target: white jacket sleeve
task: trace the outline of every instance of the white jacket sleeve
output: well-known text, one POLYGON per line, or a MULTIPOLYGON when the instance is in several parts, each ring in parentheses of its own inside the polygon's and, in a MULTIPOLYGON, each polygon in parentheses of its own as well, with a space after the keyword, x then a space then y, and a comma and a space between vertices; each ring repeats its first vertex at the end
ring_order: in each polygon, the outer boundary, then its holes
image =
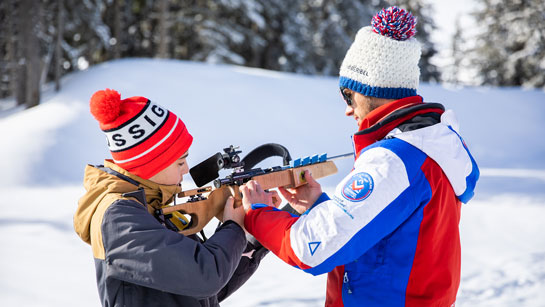
POLYGON ((409 188, 410 182, 405 164, 394 152, 382 147, 376 147, 363 152, 356 162, 354 170, 339 183, 332 198, 316 205, 309 211, 298 219, 291 227, 290 233, 291 247, 296 257, 303 263, 311 268, 304 271, 314 274, 320 274, 328 272, 337 266, 345 264, 356 259, 383 238, 393 231, 410 216, 418 206, 409 188))

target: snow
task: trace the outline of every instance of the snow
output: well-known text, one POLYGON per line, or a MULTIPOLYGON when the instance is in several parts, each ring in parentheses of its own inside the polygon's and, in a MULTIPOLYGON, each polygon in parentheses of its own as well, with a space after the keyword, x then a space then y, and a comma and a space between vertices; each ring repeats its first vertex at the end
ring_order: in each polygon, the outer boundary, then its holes
MULTIPOLYGON (((74 306, 99 306, 91 249, 76 236, 71 224, 78 199, 84 192, 81 182, 85 163, 99 164, 108 154, 106 140, 88 110, 88 100, 97 89, 112 88, 120 91, 123 97, 144 96, 172 110, 182 118, 195 138, 188 161, 194 165, 231 144, 240 146, 244 153, 263 143, 274 142, 286 146, 294 158, 326 152, 331 156, 352 151, 350 136, 356 129, 355 121, 344 116, 344 104, 338 92, 337 78, 307 76, 234 66, 205 64, 171 60, 145 59, 127 59, 101 64, 63 78, 63 89, 59 93, 45 92, 43 104, 29 110, 0 115, 0 171, 0 247, 0 306, 74 306)), ((482 170, 482 180, 477 184, 476 199, 463 206, 461 223, 462 251, 462 277, 457 306, 545 306, 545 211, 545 142, 542 135, 545 130, 545 92, 512 88, 444 88, 438 85, 422 84, 419 92, 427 101, 440 102, 455 111, 461 125, 461 132, 482 170)), ((323 306, 325 294, 325 275, 315 277, 294 269, 269 254, 249 283, 224 302, 223 306, 323 306)), ((327 191, 332 191, 335 185, 351 168, 350 158, 336 162, 340 173, 320 180, 327 191)), ((279 158, 264 162, 270 166, 282 162, 279 158)), ((193 184, 188 176, 183 188, 193 188, 193 184)), ((208 225, 209 235, 215 225, 208 225)))

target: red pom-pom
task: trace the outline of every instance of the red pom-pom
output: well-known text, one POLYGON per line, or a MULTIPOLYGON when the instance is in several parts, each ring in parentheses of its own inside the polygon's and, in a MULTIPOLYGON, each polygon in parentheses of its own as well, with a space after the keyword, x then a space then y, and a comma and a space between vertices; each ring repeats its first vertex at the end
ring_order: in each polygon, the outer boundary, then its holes
POLYGON ((390 37, 395 40, 404 41, 414 36, 416 32, 415 28, 416 26, 416 18, 409 12, 396 6, 393 6, 386 9, 383 9, 374 16, 371 22, 374 32, 381 35, 390 37))
POLYGON ((121 111, 121 96, 117 91, 109 89, 98 91, 91 96, 90 105, 90 109, 91 113, 95 118, 98 121, 102 124, 107 124, 115 120, 119 115, 121 111))

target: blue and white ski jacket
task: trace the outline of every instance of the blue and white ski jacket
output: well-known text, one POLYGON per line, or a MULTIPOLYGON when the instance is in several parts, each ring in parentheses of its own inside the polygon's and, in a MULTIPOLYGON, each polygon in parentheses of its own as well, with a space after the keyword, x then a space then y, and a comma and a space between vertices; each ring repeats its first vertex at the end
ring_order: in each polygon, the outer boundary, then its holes
POLYGON ((471 199, 480 171, 459 134, 459 127, 452 111, 444 111, 442 104, 422 103, 421 96, 414 96, 392 102, 371 112, 353 138, 356 158, 354 168, 337 186, 334 194, 330 197, 324 193, 312 207, 300 217, 257 203, 246 215, 245 228, 266 247, 287 263, 314 275, 329 273, 325 306, 450 306, 455 303, 460 277, 460 252, 459 224, 461 204, 471 199))

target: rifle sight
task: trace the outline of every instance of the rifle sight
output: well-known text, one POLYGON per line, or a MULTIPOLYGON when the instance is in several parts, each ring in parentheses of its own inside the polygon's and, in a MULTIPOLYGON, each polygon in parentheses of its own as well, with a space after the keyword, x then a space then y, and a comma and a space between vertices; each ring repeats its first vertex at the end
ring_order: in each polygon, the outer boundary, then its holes
POLYGON ((201 187, 207 183, 219 177, 219 171, 223 169, 236 169, 241 168, 245 165, 238 154, 243 151, 238 151, 238 147, 232 145, 222 150, 226 153, 217 153, 190 169, 190 174, 195 183, 199 187, 201 187))

